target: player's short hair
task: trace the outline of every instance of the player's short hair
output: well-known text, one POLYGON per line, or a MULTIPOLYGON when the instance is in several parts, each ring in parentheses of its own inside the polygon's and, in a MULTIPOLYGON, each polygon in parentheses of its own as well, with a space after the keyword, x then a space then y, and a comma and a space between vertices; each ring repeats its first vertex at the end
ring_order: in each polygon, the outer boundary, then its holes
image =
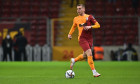
POLYGON ((83 4, 79 4, 76 6, 83 6, 81 7, 85 8, 85 5, 83 4))

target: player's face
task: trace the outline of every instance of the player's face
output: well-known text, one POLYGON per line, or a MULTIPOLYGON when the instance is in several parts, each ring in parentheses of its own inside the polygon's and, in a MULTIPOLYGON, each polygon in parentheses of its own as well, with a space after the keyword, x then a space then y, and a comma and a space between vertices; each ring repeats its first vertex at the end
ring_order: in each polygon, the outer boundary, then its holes
POLYGON ((83 15, 85 11, 85 8, 81 6, 77 6, 77 11, 78 15, 83 15))

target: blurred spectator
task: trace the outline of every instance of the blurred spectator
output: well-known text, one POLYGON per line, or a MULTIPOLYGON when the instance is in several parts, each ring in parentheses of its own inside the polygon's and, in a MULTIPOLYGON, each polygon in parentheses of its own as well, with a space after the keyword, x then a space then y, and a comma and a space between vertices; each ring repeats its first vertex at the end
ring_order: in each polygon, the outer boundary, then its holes
POLYGON ((18 55, 18 51, 16 43, 16 40, 19 35, 19 33, 15 35, 13 40, 13 44, 14 54, 14 60, 16 61, 20 61, 20 57, 18 55))
MULTIPOLYGON (((71 7, 72 9, 74 2, 74 0, 71 0, 70 8, 71 7)), ((80 4, 79 3, 79 0, 76 0, 76 5, 80 4)))
POLYGON ((116 57, 117 61, 121 61, 123 59, 123 55, 124 49, 119 48, 116 52, 116 57))
POLYGON ((138 56, 136 50, 133 48, 131 43, 129 43, 123 54, 123 60, 132 61, 137 61, 138 60, 138 56))
POLYGON ((104 54, 104 50, 102 46, 101 48, 101 46, 97 44, 97 45, 94 46, 93 51, 93 59, 96 60, 103 60, 104 54))
POLYGON ((110 54, 111 60, 116 61, 121 61, 123 59, 122 54, 123 56, 123 52, 124 50, 120 48, 116 51, 111 50, 110 54))
POLYGON ((12 50, 13 42, 9 34, 9 32, 6 37, 2 42, 3 52, 3 59, 1 60, 6 61, 7 61, 7 55, 9 55, 9 58, 11 62, 12 60, 12 50))
POLYGON ((15 41, 16 51, 18 55, 18 57, 16 57, 16 61, 22 61, 22 57, 23 57, 23 61, 27 61, 26 51, 25 48, 27 44, 27 39, 23 36, 21 32, 18 32, 18 33, 15 38, 15 41))
POLYGON ((112 49, 110 53, 111 60, 113 60, 113 61, 117 60, 115 54, 115 53, 112 49))

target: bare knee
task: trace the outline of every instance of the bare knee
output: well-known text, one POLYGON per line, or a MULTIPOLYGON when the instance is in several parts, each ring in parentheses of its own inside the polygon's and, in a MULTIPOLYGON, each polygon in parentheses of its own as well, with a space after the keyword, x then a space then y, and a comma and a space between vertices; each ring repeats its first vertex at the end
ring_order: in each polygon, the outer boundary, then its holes
POLYGON ((85 52, 87 56, 92 56, 92 52, 91 49, 89 49, 85 52))

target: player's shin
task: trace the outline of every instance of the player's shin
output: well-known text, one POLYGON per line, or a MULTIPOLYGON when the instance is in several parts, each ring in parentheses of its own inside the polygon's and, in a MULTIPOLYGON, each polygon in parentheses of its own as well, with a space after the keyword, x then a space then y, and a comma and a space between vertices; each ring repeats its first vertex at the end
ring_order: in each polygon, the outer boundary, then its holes
POLYGON ((92 56, 88 56, 88 63, 91 69, 91 70, 95 70, 94 64, 92 56))
POLYGON ((95 77, 99 77, 101 75, 97 72, 96 71, 94 65, 94 63, 92 57, 93 56, 88 56, 88 63, 93 73, 94 78, 95 77))

